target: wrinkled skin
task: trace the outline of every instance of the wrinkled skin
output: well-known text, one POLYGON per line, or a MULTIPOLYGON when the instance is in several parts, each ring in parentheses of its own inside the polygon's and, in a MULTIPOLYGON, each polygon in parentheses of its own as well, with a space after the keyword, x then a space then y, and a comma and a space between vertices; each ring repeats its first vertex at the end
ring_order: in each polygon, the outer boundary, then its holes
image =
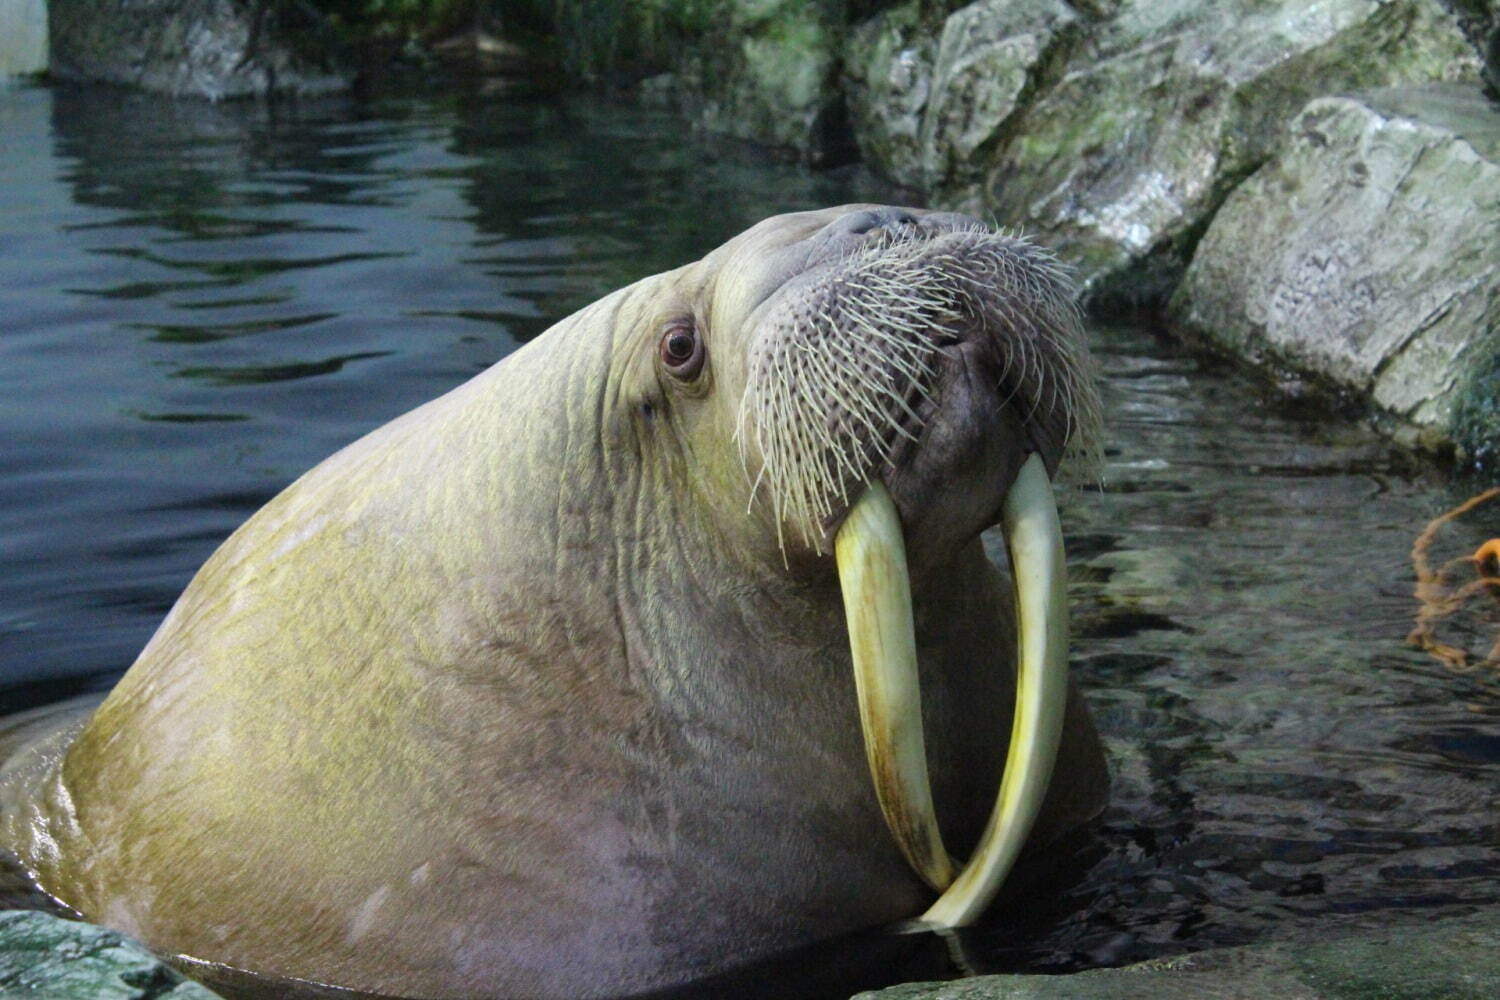
MULTIPOLYGON (((274 975, 407 996, 612 996, 673 984, 784 948, 916 915, 933 899, 886 834, 862 751, 839 588, 830 556, 788 533, 783 551, 768 505, 753 503, 735 429, 756 319, 821 259, 868 238, 890 213, 855 206, 770 218, 696 263, 634 284, 582 310, 472 381, 358 440, 302 477, 237 531, 203 567, 128 674, 68 747, 54 735, 13 756, 3 781, 4 837, 45 889, 90 919, 135 936, 156 950, 274 975), (659 344, 665 323, 694 316, 708 356, 701 376, 684 382, 664 371, 659 344)), ((961 856, 978 836, 999 780, 1011 712, 1010 593, 978 542, 1033 441, 1055 467, 1059 429, 1025 425, 955 346, 943 356, 937 403, 919 442, 886 477, 907 532, 931 769, 939 817, 951 848, 961 856)), ((1058 768, 1033 843, 1044 843, 1098 813, 1107 787, 1098 742, 1076 691, 1071 698, 1058 768)), ((922 225, 941 229, 952 217, 923 214, 922 225)))

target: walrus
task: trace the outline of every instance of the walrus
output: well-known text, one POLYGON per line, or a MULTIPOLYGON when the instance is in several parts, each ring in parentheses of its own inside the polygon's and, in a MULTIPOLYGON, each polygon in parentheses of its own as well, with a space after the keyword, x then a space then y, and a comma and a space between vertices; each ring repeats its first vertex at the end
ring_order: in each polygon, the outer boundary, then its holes
POLYGON ((935 927, 968 923, 990 901, 1023 844, 1045 845, 1099 813, 1108 785, 1100 744, 1079 693, 1066 678, 1060 539, 1050 483, 1065 455, 1087 460, 1098 444, 1099 403, 1067 276, 1047 251, 963 215, 853 204, 768 218, 691 265, 641 280, 579 311, 462 386, 373 431, 307 472, 236 531, 201 568, 126 675, 95 710, 14 721, 4 739, 0 836, 35 887, 70 913, 129 934, 188 970, 239 969, 280 982, 398 997, 608 997, 668 988, 789 947, 913 918, 935 927), (1012 583, 985 558, 980 533, 1000 523, 1008 536, 1012 583))

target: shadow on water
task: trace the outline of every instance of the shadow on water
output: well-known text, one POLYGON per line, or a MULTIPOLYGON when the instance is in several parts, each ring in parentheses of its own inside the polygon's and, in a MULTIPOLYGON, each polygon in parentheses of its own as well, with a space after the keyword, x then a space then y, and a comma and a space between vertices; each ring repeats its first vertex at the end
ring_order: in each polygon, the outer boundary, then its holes
MULTIPOLYGON (((677 120, 640 109, 462 91, 280 107, 163 102, 120 91, 22 87, 0 92, 0 128, 10 141, 0 167, 0 214, 11 228, 0 264, 0 482, 0 713, 106 687, 132 659, 196 568, 226 535, 295 476, 359 434, 450 388, 609 289, 692 259, 769 213, 884 196, 879 186, 852 172, 813 175, 686 135, 677 120)), ((1458 914, 1500 903, 1500 830, 1494 808, 1500 733, 1500 684, 1483 671, 1459 676, 1403 643, 1415 610, 1408 550, 1424 523, 1489 483, 1452 483, 1317 407, 1285 407, 1265 386, 1196 359, 1140 329, 1096 330, 1110 424, 1104 485, 1066 493, 1077 671, 1095 707, 1116 775, 1113 802, 1097 832, 1062 855, 1054 881, 1018 889, 961 942, 962 970, 1064 972, 1261 939, 1375 926, 1399 913, 1458 914)), ((874 935, 847 944, 879 981, 957 975, 948 940, 874 935)), ((1452 524, 1434 558, 1447 559, 1500 532, 1493 509, 1452 524)), ((776 964, 794 978, 838 966, 827 944, 776 964)), ((719 990, 781 979, 764 967, 719 990)))
MULTIPOLYGON (((963 973, 954 956, 961 947, 956 941, 925 932, 909 933, 896 929, 866 933, 837 941, 821 942, 682 986, 623 996, 619 1000, 719 1000, 730 997, 740 1000, 841 1000, 860 990, 880 988, 898 981, 952 979, 963 973)), ((249 974, 240 970, 176 957, 170 963, 229 1000, 422 1000, 339 988, 303 981, 249 974)))

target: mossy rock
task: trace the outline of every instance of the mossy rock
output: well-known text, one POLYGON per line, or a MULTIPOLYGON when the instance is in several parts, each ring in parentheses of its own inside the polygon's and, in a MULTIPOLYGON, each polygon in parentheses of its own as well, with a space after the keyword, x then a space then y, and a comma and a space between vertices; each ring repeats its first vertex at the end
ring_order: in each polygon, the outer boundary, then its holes
POLYGON ((0 912, 0 995, 37 1000, 218 1000, 217 996, 201 986, 185 980, 134 943, 115 932, 86 923, 60 919, 39 912, 13 911, 0 912))
POLYGON ((1476 351, 1469 375, 1456 394, 1451 423, 1451 436, 1469 459, 1487 467, 1500 467, 1500 330, 1491 330, 1486 340, 1476 351))

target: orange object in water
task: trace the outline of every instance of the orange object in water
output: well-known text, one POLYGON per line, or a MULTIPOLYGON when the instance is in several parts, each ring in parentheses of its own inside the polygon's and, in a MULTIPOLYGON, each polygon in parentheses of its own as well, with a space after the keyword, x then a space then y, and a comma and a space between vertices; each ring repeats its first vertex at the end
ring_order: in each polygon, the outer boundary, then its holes
POLYGON ((1500 538, 1493 538, 1482 544, 1474 554, 1473 559, 1477 566, 1481 575, 1485 577, 1500 578, 1500 538))
POLYGON ((1408 643, 1422 648, 1453 669, 1466 670, 1483 665, 1500 668, 1500 637, 1483 660, 1473 663, 1469 651, 1440 641, 1435 634, 1436 623, 1454 614, 1476 594, 1486 592, 1500 602, 1500 537, 1483 542, 1473 555, 1455 559, 1434 570, 1428 561, 1428 552, 1442 525, 1500 496, 1500 486, 1481 493, 1431 521, 1414 541, 1411 554, 1416 580, 1414 595, 1420 604, 1416 616, 1416 622, 1407 639, 1408 643), (1459 568, 1469 566, 1477 572, 1477 577, 1457 585, 1453 578, 1459 568))

